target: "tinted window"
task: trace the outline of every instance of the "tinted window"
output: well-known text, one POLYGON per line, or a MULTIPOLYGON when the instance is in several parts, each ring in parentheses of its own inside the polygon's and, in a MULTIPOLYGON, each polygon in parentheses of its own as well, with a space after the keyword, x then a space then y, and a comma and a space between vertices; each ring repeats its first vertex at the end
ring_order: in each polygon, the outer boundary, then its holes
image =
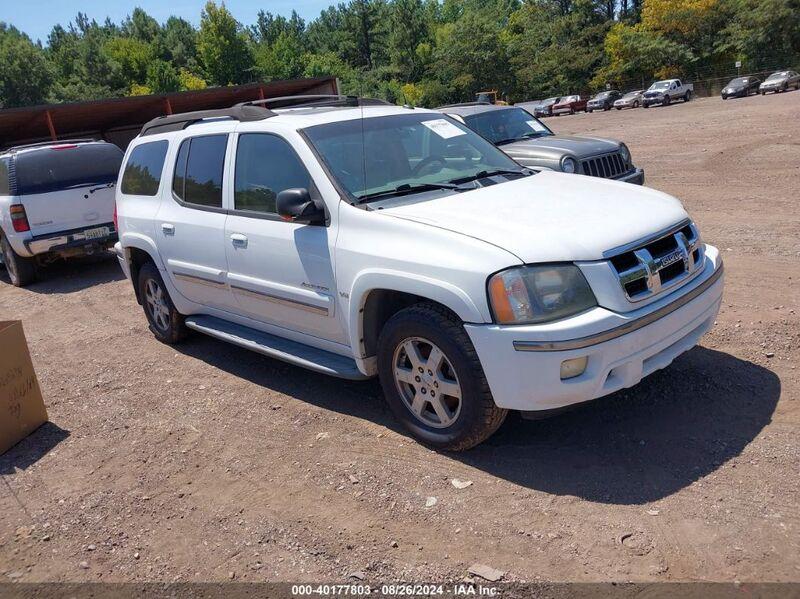
POLYGON ((488 140, 495 144, 509 143, 527 138, 531 138, 551 135, 550 130, 528 113, 519 108, 515 107, 488 111, 465 117, 466 124, 472 129, 488 140))
POLYGON ((70 144, 45 148, 33 151, 23 152, 17 155, 15 169, 19 194, 37 194, 78 187, 107 184, 116 181, 123 157, 122 151, 114 144, 86 144, 78 145, 70 144))
POLYGON ((10 160, 7 158, 0 158, 0 196, 10 195, 9 167, 10 160))
POLYGON ((222 207, 222 182, 225 154, 227 143, 227 134, 190 138, 182 142, 176 162, 176 167, 173 182, 173 190, 180 199, 186 202, 203 206, 216 207, 222 207))
POLYGON ((284 140, 276 136, 267 134, 244 134, 239 137, 236 154, 234 207, 239 210, 276 213, 276 197, 281 191, 292 188, 309 188, 311 184, 310 176, 290 145, 284 140))
POLYGON ((152 196, 157 195, 168 145, 167 140, 142 144, 133 149, 126 164, 121 183, 121 192, 125 194, 152 196))

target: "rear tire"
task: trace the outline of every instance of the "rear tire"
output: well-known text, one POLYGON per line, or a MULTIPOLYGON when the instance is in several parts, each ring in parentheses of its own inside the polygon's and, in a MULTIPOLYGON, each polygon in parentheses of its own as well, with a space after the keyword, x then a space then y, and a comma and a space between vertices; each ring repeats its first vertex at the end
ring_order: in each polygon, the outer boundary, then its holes
POLYGON ((183 315, 178 312, 171 299, 161 276, 156 266, 152 262, 148 262, 140 268, 138 279, 138 288, 144 311, 151 331, 158 340, 167 344, 176 344, 185 338, 187 334, 183 315))
POLYGON ((24 287, 34 282, 37 277, 35 259, 23 257, 18 255, 4 236, 0 233, 0 250, 11 284, 17 287, 24 287))
POLYGON ((685 93, 683 98, 684 102, 688 102, 690 101, 692 97, 692 93, 691 90, 687 90, 685 93))
POLYGON ((665 106, 669 106, 671 102, 671 98, 669 95, 665 95, 662 101, 662 105, 665 106))
POLYGON ((507 415, 507 410, 498 407, 494 402, 478 356, 460 321, 446 309, 435 304, 421 303, 402 310, 390 318, 381 331, 378 343, 378 373, 383 390, 392 412, 416 439, 437 449, 455 451, 467 450, 484 441, 498 429, 507 415))

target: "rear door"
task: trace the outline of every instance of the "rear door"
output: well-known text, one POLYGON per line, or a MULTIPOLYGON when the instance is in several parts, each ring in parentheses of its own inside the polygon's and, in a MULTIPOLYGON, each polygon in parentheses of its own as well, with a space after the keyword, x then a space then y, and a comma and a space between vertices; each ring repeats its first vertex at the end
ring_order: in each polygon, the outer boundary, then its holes
POLYGON ((123 155, 120 149, 111 143, 66 144, 19 152, 16 156, 14 167, 17 193, 23 204, 33 236, 105 226, 113 230, 114 191, 113 187, 118 175, 123 155))
POLYGON ((226 132, 187 137, 181 141, 173 161, 171 188, 166 189, 155 221, 155 239, 169 277, 182 296, 196 303, 224 310, 232 309, 232 298, 226 283, 227 266, 224 243, 226 212, 223 206, 223 179, 229 136, 226 132))

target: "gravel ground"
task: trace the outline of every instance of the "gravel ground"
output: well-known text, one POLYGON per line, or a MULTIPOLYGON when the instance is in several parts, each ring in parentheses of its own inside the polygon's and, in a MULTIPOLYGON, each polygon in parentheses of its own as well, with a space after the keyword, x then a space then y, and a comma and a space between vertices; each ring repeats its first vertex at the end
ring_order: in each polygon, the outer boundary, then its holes
POLYGON ((799 482, 800 265, 800 92, 723 102, 716 97, 663 108, 552 118, 547 122, 557 131, 624 138, 651 186, 681 197, 707 240, 722 248, 727 268, 726 294, 718 324, 699 346, 635 387, 548 420, 529 422, 512 416, 490 442, 460 456, 433 452, 410 440, 394 422, 375 382, 355 383, 330 379, 199 336, 173 349, 154 340, 114 259, 103 258, 49 268, 42 281, 23 291, 0 282, 0 318, 23 320, 52 422, 0 458, 0 580, 49 581, 348 580, 354 574, 366 581, 462 579, 476 561, 504 571, 506 581, 688 580, 795 581, 800 579, 799 482), (452 480, 473 482, 459 490, 452 480))

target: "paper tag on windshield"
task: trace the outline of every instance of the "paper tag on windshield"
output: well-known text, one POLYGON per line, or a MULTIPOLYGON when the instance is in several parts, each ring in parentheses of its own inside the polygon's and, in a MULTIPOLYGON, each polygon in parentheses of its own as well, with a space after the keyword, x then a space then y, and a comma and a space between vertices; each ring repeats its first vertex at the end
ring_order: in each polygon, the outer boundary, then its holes
POLYGON ((528 126, 530 126, 533 130, 538 132, 542 132, 546 131, 546 130, 545 126, 538 121, 534 120, 529 120, 531 121, 527 121, 528 126))
POLYGON ((423 121, 423 125, 427 127, 442 138, 447 139, 466 134, 466 133, 445 119, 436 119, 434 120, 423 121))

